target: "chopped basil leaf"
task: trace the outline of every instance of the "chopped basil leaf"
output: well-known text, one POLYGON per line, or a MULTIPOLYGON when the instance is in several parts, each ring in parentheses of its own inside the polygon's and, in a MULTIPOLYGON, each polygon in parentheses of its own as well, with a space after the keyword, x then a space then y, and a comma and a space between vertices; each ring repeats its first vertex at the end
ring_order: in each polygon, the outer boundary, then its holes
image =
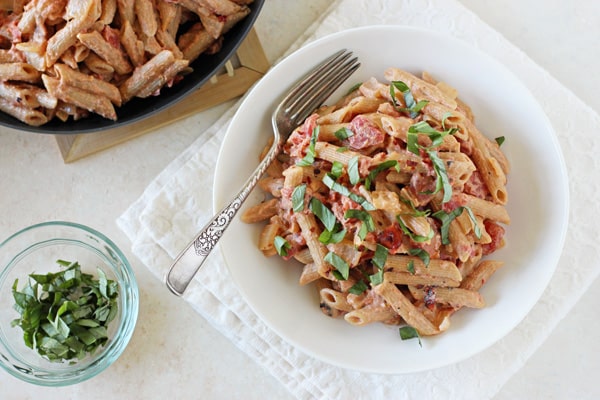
POLYGON ((291 247, 290 243, 287 240, 280 236, 276 236, 274 239, 274 245, 277 252, 280 256, 284 257, 288 255, 288 251, 291 247))
POLYGON ((319 133, 319 126, 316 126, 313 130, 311 137, 309 146, 307 150, 306 154, 303 159, 297 162, 297 166, 309 166, 313 164, 315 159, 315 154, 316 156, 315 149, 316 143, 319 133))
POLYGON ((416 117, 418 115, 417 113, 423 109, 429 102, 428 100, 422 100, 418 102, 417 102, 415 106, 411 108, 411 116, 412 118, 416 117))
POLYGON ((449 236, 449 231, 450 223, 458 216, 462 213, 463 209, 462 207, 458 207, 448 213, 442 210, 440 210, 432 214, 435 218, 439 219, 442 223, 441 230, 440 229, 441 234, 441 238, 442 244, 446 245, 450 243, 449 236))
POLYGON ((97 267, 97 278, 81 271, 80 263, 58 260, 57 264, 66 268, 58 272, 45 274, 30 274, 27 284, 22 290, 18 290, 18 279, 13 283, 12 292, 15 301, 14 308, 21 316, 11 322, 11 326, 22 328, 25 345, 37 351, 39 355, 53 362, 81 359, 95 351, 100 346, 104 346, 108 340, 107 327, 117 314, 118 283, 107 277, 101 269, 97 267))
POLYGON ((410 129, 407 133, 407 150, 417 155, 420 155, 418 141, 418 137, 417 133, 413 132, 410 132, 410 129))
POLYGON ((375 225, 372 217, 367 211, 354 209, 348 209, 343 216, 346 218, 355 218, 361 220, 365 225, 369 233, 375 230, 375 225))
POLYGON ((498 136, 500 137, 496 137, 495 140, 499 147, 500 146, 505 142, 505 137, 503 136, 498 136))
POLYGON ((332 265, 337 271, 343 280, 347 280, 349 276, 349 266, 345 260, 333 252, 329 252, 324 258, 324 260, 332 265))
POLYGON ((412 209, 412 216, 417 217, 429 216, 431 212, 431 210, 427 209, 423 211, 416 209, 416 208, 413 203, 408 199, 403 198, 405 197, 400 197, 400 201, 401 201, 407 205, 412 209))
POLYGON ((334 132, 334 135, 341 141, 342 141, 351 137, 354 135, 353 131, 345 127, 343 127, 334 132))
POLYGON ((366 238, 367 233, 375 230, 375 225, 373 220, 371 216, 368 212, 363 210, 350 209, 345 212, 344 217, 347 218, 355 218, 362 221, 361 225, 357 234, 360 239, 363 240, 366 238))
MULTIPOLYGON (((409 250, 409 254, 413 256, 417 256, 422 260, 426 267, 429 265, 430 261, 430 256, 428 252, 423 249, 417 248, 412 248, 410 249, 409 250)), ((413 271, 414 274, 414 269, 413 271)), ((413 267, 414 268, 414 264, 413 267)))
POLYGON ((364 240, 369 232, 368 227, 366 223, 362 222, 358 232, 357 233, 358 237, 362 240, 364 240))
POLYGON ((335 181, 330 175, 325 175, 322 181, 329 189, 341 194, 349 198, 357 203, 362 206, 365 210, 370 211, 376 210, 374 209, 376 208, 363 197, 354 193, 350 192, 350 190, 344 186, 335 181))
POLYGON ((342 146, 344 147, 339 147, 336 151, 336 152, 341 153, 343 153, 349 150, 348 147, 342 146))
POLYGON ((459 206, 447 214, 444 210, 440 210, 434 213, 433 216, 441 221, 442 225, 440 230, 441 236, 442 244, 446 245, 450 243, 449 236, 449 228, 452 221, 466 210, 473 224, 474 228, 474 232, 477 238, 481 238, 482 233, 473 214, 472 210, 468 207, 459 206))
POLYGON ((428 100, 422 100, 416 103, 409 87, 404 82, 400 81, 392 81, 390 87, 390 96, 391 96, 394 108, 398 111, 404 112, 408 112, 411 118, 417 118, 419 111, 428 104, 428 100), (406 106, 405 108, 400 107, 396 99, 395 93, 395 89, 400 90, 403 94, 404 99, 406 106))
POLYGON ((413 133, 423 133, 429 135, 438 135, 441 133, 429 125, 430 124, 426 121, 421 121, 414 124, 409 127, 408 132, 413 133))
POLYGON ((441 189, 443 190, 443 194, 442 203, 446 203, 451 200, 452 194, 452 187, 449 181, 444 161, 440 159, 435 151, 428 151, 427 153, 432 162, 435 171, 437 175, 436 188, 436 193, 441 189))
POLYGON ((446 130, 445 123, 445 122, 448 118, 452 116, 452 114, 449 110, 448 112, 444 113, 442 117, 441 123, 442 125, 442 129, 446 130))
POLYGON ((360 182, 359 165, 359 156, 353 156, 348 162, 348 173, 351 185, 355 185, 360 182))
POLYGON ((429 234, 426 236, 419 235, 412 232, 409 229, 404 223, 400 217, 401 216, 397 216, 396 220, 397 220, 404 234, 408 235, 413 241, 418 242, 428 242, 432 238, 434 234, 434 230, 430 228, 429 234))
POLYGON ((319 200, 313 197, 310 202, 309 206, 311 211, 323 224, 328 231, 333 231, 337 222, 336 218, 332 211, 319 200))
POLYGON ((362 84, 362 82, 357 82, 359 83, 354 84, 348 91, 346 95, 348 95, 359 89, 362 84))
MULTIPOLYGON (((333 243, 333 244, 341 242, 345 236, 347 231, 344 229, 331 231, 326 229, 319 236, 319 241, 324 244, 329 244, 333 243)), ((342 226, 338 223, 335 229, 337 229, 342 226)))
POLYGON ((386 247, 379 244, 377 244, 375 253, 372 259, 373 263, 379 268, 382 269, 387 261, 387 257, 389 252, 387 248, 386 247))
POLYGON ((474 214, 470 207, 465 206, 464 209, 466 210, 473 225, 476 238, 480 239, 482 235, 482 233, 480 229, 474 214))
POLYGON ((369 174, 365 180, 365 188, 370 191, 372 183, 376 178, 378 174, 390 168, 399 166, 397 160, 388 160, 384 162, 377 165, 369 174))
POLYGON ((414 327, 410 326, 404 326, 399 328, 399 332, 401 340, 407 340, 417 338, 419 344, 422 348, 422 343, 418 332, 414 327))
POLYGON ((338 178, 342 175, 344 170, 344 166, 341 162, 337 161, 334 161, 332 164, 331 172, 330 173, 333 177, 337 179, 338 178))
POLYGON ((369 276, 369 279, 373 286, 374 284, 375 286, 380 284, 383 283, 383 269, 378 269, 378 270, 376 273, 369 276))
POLYGON ((372 260, 373 263, 378 269, 376 273, 369 276, 369 278, 372 284, 375 285, 381 284, 383 281, 383 269, 387 260, 388 255, 389 251, 386 247, 379 244, 377 244, 376 250, 372 260))
POLYGON ((368 285, 364 282, 363 281, 359 281, 353 285, 348 291, 353 294, 358 295, 362 294, 364 292, 368 289, 368 285))
POLYGON ((407 271, 413 275, 415 274, 414 260, 410 260, 407 265, 407 271))
POLYGON ((293 211, 296 212, 300 212, 304 210, 304 201, 306 190, 306 184, 302 184, 300 185, 295 187, 292 193, 292 201, 293 211))
POLYGON ((430 149, 441 145, 445 136, 453 134, 457 131, 457 128, 450 128, 441 132, 430 126, 427 121, 421 121, 410 126, 407 133, 407 149, 413 153, 419 155, 419 151, 418 138, 418 134, 426 134, 432 142, 430 149))

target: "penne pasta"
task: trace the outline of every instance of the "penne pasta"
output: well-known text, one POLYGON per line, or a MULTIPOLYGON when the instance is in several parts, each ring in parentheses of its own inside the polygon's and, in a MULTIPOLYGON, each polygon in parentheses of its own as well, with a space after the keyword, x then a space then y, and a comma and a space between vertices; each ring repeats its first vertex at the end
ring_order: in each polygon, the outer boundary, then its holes
POLYGON ((370 305, 365 306, 365 307, 357 309, 353 309, 345 314, 344 315, 345 321, 352 325, 359 326, 364 326, 372 323, 381 322, 391 324, 396 324, 400 322, 400 318, 397 312, 393 310, 390 306, 370 305))
POLYGON ((112 104, 108 97, 101 95, 93 94, 89 92, 70 85, 61 80, 44 75, 43 78, 44 84, 50 94, 63 102, 76 105, 76 106, 98 114, 108 119, 116 120, 116 113, 112 104))
POLYGON ((395 285, 389 282, 383 282, 383 283, 373 288, 375 292, 383 297, 386 301, 403 319, 408 324, 417 330, 422 335, 434 335, 440 332, 439 326, 437 327, 422 313, 415 306, 395 285))
POLYGON ((439 82, 425 72, 421 78, 397 68, 390 68, 383 73, 389 83, 382 83, 371 77, 335 104, 320 107, 294 130, 283 147, 284 153, 258 185, 266 194, 268 200, 254 207, 259 210, 269 201, 270 220, 260 235, 258 248, 268 257, 277 253, 286 259, 293 258, 302 265, 300 285, 314 284, 318 291, 320 307, 325 314, 356 326, 378 323, 411 325, 420 335, 437 335, 449 329, 451 317, 463 307, 478 309, 486 306, 480 289, 502 263, 485 258, 504 245, 504 224, 511 223, 506 207, 506 175, 509 166, 499 146, 481 134, 474 124, 470 108, 459 99, 457 90, 445 82, 439 82), (277 250, 269 241, 278 242, 277 250))
POLYGON ((30 96, 22 90, 19 98, 13 90, 9 95, 4 89, 5 108, 10 115, 19 115, 20 121, 31 121, 37 126, 54 118, 62 121, 83 118, 93 112, 110 119, 116 119, 115 106, 119 107, 136 97, 144 98, 159 95, 162 89, 178 83, 191 69, 190 65, 203 53, 213 54, 221 49, 224 34, 250 13, 252 0, 237 1, 225 0, 34 0, 13 1, 11 9, 5 10, 0 29, 7 40, 0 50, 0 82, 10 81, 17 86, 33 85, 42 92, 61 93, 61 101, 52 101, 52 96, 30 96), (67 104, 65 99, 70 99, 78 103, 67 104), (70 87, 74 88, 73 94, 65 91, 70 87))
POLYGON ((159 78, 162 73, 173 63, 175 59, 172 52, 165 50, 155 56, 143 65, 135 69, 131 76, 121 84, 119 88, 124 101, 128 101, 135 96, 154 80, 159 78))
POLYGON ((34 126, 38 126, 42 125, 47 122, 47 117, 42 113, 34 109, 28 108, 15 103, 9 101, 4 98, 0 97, 0 110, 8 114, 29 125, 34 126))
POLYGON ((66 85, 81 89, 85 91, 107 97, 115 105, 120 106, 122 102, 121 96, 118 88, 114 85, 96 77, 73 70, 65 65, 63 64, 57 64, 54 69, 56 72, 60 80, 66 85))
POLYGON ((347 312, 353 310, 353 308, 347 301, 346 297, 346 293, 341 292, 335 290, 331 288, 325 288, 320 290, 320 294, 321 302, 326 304, 330 307, 338 310, 347 312))
POLYGON ((79 33, 77 37, 81 42, 83 44, 112 66, 119 75, 124 75, 132 71, 131 65, 121 52, 106 41, 98 31, 93 31, 88 33, 79 33))

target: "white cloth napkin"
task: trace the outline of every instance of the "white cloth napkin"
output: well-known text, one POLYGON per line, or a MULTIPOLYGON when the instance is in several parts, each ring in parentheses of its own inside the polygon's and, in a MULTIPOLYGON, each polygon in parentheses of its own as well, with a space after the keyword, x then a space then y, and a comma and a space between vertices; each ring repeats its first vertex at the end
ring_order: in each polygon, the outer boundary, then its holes
MULTIPOLYGON (((598 193, 599 182, 590 179, 591 172, 600 168, 597 134, 600 127, 600 117, 522 52, 455 0, 340 0, 300 38, 290 51, 305 43, 330 33, 357 26, 398 23, 440 31, 471 43, 502 62, 523 80, 542 105, 557 133, 569 169, 571 202, 570 225, 564 251, 553 279, 540 301, 522 323, 508 335, 488 349, 460 363, 427 372, 394 376, 359 373, 332 366, 308 356, 279 337, 259 319, 245 302, 230 278, 219 251, 215 251, 188 290, 185 299, 217 329, 277 378, 299 399, 356 398, 399 398, 485 399, 493 397, 510 377, 516 373, 577 301, 600 272, 600 252, 594 242, 600 235, 600 203, 588 201, 598 193)), ((237 104, 157 177, 138 200, 116 222, 132 241, 133 252, 160 280, 179 251, 208 219, 212 210, 210 189, 213 181, 213 170, 220 145, 237 104)))

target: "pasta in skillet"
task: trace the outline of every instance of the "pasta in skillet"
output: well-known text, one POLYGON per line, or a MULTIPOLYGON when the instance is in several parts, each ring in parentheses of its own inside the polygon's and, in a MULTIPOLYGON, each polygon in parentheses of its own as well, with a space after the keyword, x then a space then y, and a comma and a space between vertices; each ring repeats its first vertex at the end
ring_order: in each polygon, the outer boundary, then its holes
POLYGON ((504 245, 505 225, 511 222, 505 206, 508 200, 506 187, 509 164, 497 141, 486 138, 477 128, 470 108, 460 100, 455 89, 424 72, 421 78, 399 68, 388 68, 384 74, 387 84, 372 78, 362 83, 337 104, 320 108, 290 135, 282 154, 258 184, 269 196, 265 201, 249 208, 241 218, 248 223, 267 221, 258 240, 259 249, 267 256, 279 255, 288 260, 294 258, 303 264, 300 285, 313 284, 319 292, 321 310, 329 316, 342 318, 350 324, 360 326, 376 322, 399 325, 421 335, 436 335, 448 329, 451 315, 463 307, 482 308, 486 303, 478 290, 503 263, 486 258, 504 245))
POLYGON ((190 64, 202 54, 213 54, 220 50, 224 34, 250 13, 249 0, 13 0, 9 8, 6 1, 0 4, 0 110, 29 125, 40 126, 55 118, 64 121, 71 117, 76 120, 94 113, 111 120, 117 120, 116 108, 132 99, 159 95, 162 87, 177 84, 191 68, 190 64))

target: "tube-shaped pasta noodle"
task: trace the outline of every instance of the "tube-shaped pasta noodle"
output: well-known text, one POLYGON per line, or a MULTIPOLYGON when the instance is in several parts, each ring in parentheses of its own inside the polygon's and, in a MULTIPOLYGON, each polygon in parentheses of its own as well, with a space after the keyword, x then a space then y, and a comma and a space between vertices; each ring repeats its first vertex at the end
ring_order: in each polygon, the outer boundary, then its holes
POLYGON ((158 78, 174 61, 174 57, 172 52, 167 50, 163 50, 143 65, 135 69, 133 73, 120 87, 121 94, 124 101, 128 101, 136 95, 150 82, 158 78))
POLYGON ((7 80, 28 82, 33 83, 39 82, 41 75, 39 71, 29 64, 20 62, 14 63, 8 63, 0 64, 0 75, 2 78, 2 80, 7 80))
POLYGON ((389 305, 411 326, 417 330, 422 335, 434 335, 440 332, 439 328, 437 327, 420 312, 413 304, 393 283, 383 281, 383 283, 374 287, 373 290, 384 298, 389 305))
POLYGON ((300 284, 314 283, 320 295, 320 306, 324 313, 333 317, 343 317, 347 323, 360 326, 375 322, 412 325, 421 335, 434 335, 446 331, 450 325, 450 317, 462 307, 481 308, 486 305, 479 289, 501 263, 482 260, 483 254, 495 251, 496 246, 487 245, 496 241, 503 242, 503 229, 490 230, 511 221, 502 202, 508 168, 501 150, 475 129, 469 107, 460 101, 456 89, 425 74, 422 79, 404 71, 390 68, 385 74, 389 80, 402 80, 407 88, 395 82, 395 101, 391 102, 390 86, 371 78, 336 103, 320 107, 301 127, 286 143, 278 164, 261 186, 279 206, 278 222, 271 221, 259 240, 259 248, 264 242, 272 241, 276 224, 281 236, 293 242, 294 258, 303 264, 300 284), (307 163, 308 132, 320 131, 314 147, 314 161, 307 163), (299 209, 291 206, 301 200, 312 203, 312 198, 318 199, 323 206, 299 209), (425 121, 429 127, 414 134, 413 125, 425 121), (295 187, 304 185, 303 198, 293 197, 295 187), (369 135, 378 137, 376 146, 360 146, 369 142, 369 135), (410 89, 415 101, 428 100, 417 106, 407 94, 410 89), (497 193, 491 200, 485 187, 497 193), (344 136, 335 134, 341 129, 347 129, 344 136), (483 178, 483 174, 492 174, 492 180, 483 178), (458 131, 444 132, 450 127, 456 127, 458 131))
POLYGON ((346 297, 346 293, 341 292, 335 290, 331 288, 325 288, 320 290, 320 295, 321 301, 327 304, 330 308, 334 308, 339 310, 347 312, 353 310, 353 308, 347 301, 346 297))
POLYGON ((44 124, 47 122, 47 118, 44 114, 37 110, 25 107, 15 103, 13 103, 4 98, 0 97, 0 110, 29 125, 34 126, 39 126, 44 124))
POLYGON ((46 49, 46 66, 52 66, 68 48, 75 44, 77 40, 77 34, 86 30, 91 27, 100 16, 101 12, 100 0, 82 0, 79 2, 69 2, 70 5, 75 4, 69 12, 74 17, 68 21, 66 25, 56 32, 48 41, 46 49))
POLYGON ((116 120, 116 113, 112 104, 108 97, 98 94, 93 94, 89 92, 69 85, 58 79, 43 75, 42 78, 45 86, 49 93, 50 93, 57 98, 67 103, 71 103, 87 110, 98 114, 108 119, 116 120))
POLYGON ((387 305, 383 307, 379 305, 369 305, 362 308, 352 310, 344 315, 344 319, 349 323, 356 326, 363 326, 377 322, 386 322, 394 319, 398 317, 398 315, 391 307, 387 305))
POLYGON ((124 75, 132 71, 132 66, 119 49, 115 49, 112 45, 107 42, 98 31, 94 31, 87 33, 80 33, 76 36, 82 43, 112 66, 118 74, 124 75))
POLYGON ((404 272, 408 271, 407 266, 412 265, 414 269, 414 273, 418 275, 429 275, 448 278, 460 282, 462 279, 462 275, 454 262, 440 259, 431 259, 427 265, 419 257, 415 256, 401 255, 397 254, 388 256, 384 268, 385 271, 391 271, 404 272))

